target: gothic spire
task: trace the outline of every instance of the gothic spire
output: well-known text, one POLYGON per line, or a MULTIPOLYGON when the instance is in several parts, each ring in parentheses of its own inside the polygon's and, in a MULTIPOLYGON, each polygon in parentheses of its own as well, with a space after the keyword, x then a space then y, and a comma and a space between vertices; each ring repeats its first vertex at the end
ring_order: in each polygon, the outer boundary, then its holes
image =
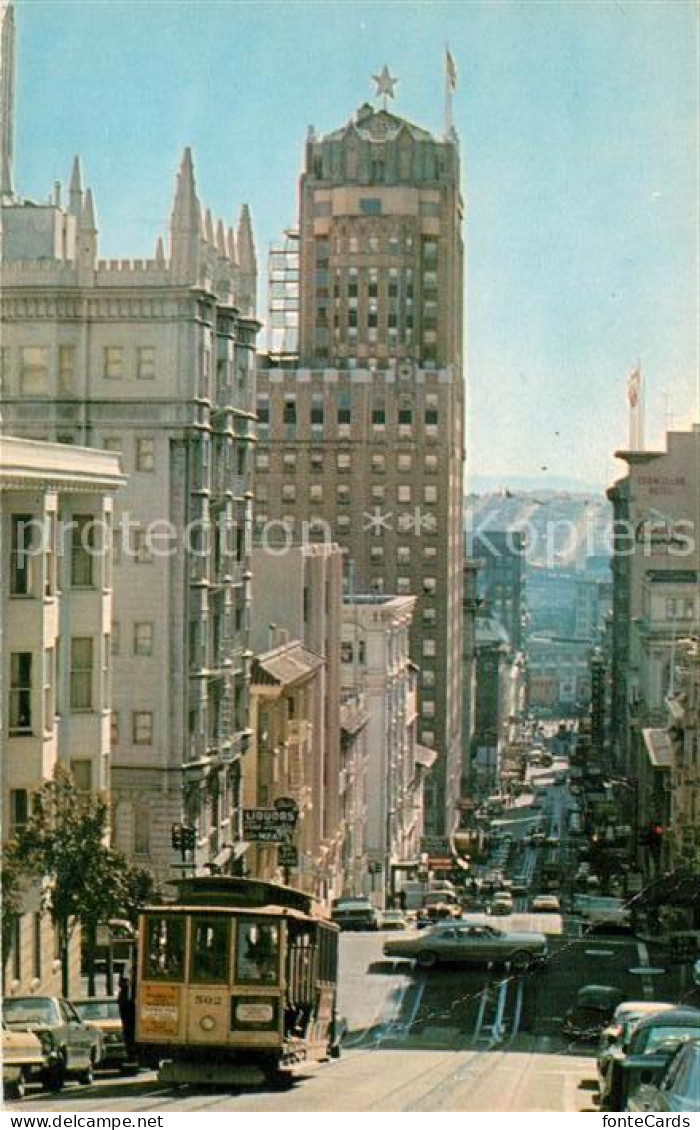
POLYGON ((79 155, 75 155, 73 162, 69 190, 69 212, 79 220, 82 212, 82 200, 83 196, 82 181, 82 173, 79 155))
POLYGON ((239 264, 242 272, 257 275, 257 261, 249 205, 243 204, 239 218, 237 234, 237 243, 239 264))
POLYGON ((199 203, 197 197, 191 149, 187 146, 183 152, 180 168, 177 178, 176 189, 172 213, 172 226, 181 230, 198 230, 199 224, 199 203))
POLYGON ((14 195, 13 169, 14 149, 15 40, 14 6, 11 0, 0 0, 0 199, 5 200, 12 199, 14 195))

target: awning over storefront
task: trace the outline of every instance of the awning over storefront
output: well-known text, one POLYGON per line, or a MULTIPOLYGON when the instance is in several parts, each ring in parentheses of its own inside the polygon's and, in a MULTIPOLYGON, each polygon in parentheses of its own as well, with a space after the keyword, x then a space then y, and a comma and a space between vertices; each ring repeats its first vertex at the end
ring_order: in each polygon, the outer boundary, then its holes
POLYGON ((642 732, 649 760, 653 767, 663 769, 670 768, 672 764, 672 749, 669 735, 666 729, 659 728, 644 728, 642 732))

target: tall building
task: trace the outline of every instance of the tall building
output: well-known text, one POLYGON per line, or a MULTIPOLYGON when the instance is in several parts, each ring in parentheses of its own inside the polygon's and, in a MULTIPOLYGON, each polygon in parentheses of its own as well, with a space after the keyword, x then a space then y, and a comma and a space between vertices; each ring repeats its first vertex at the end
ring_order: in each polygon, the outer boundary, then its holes
POLYGON ((341 545, 346 559, 346 579, 353 592, 413 594, 419 598, 411 636, 412 654, 421 668, 419 741, 437 751, 436 765, 426 785, 426 828, 436 835, 454 828, 461 776, 461 685, 462 495, 464 427, 464 384, 462 367, 463 259, 459 146, 453 130, 442 139, 386 110, 364 104, 350 121, 324 136, 309 130, 299 196, 299 361, 294 368, 278 364, 276 358, 262 358, 258 376, 259 445, 256 466, 256 516, 261 537, 269 521, 281 522, 300 534, 308 521, 341 545))
MULTIPOLYGON (((78 790, 110 792, 110 760, 112 577, 112 527, 114 495, 124 483, 116 454, 0 435, 0 746, 2 750, 2 839, 11 839, 28 824, 33 796, 59 765, 72 772, 78 790)), ((6 991, 61 992, 60 963, 55 963, 56 945, 49 917, 41 913, 41 892, 32 884, 24 892, 24 913, 13 919, 9 962, 2 964, 6 991)), ((80 945, 77 933, 69 947, 69 972, 74 989, 78 988, 80 945)))
POLYGON ((627 475, 614 483, 607 493, 614 511, 612 653, 612 744, 617 769, 631 776, 638 776, 639 728, 649 724, 645 711, 646 654, 654 653, 666 684, 649 685, 650 705, 659 712, 669 685, 670 671, 669 660, 674 636, 681 637, 693 624, 697 611, 694 599, 700 556, 697 533, 700 516, 700 424, 695 424, 691 430, 668 432, 666 451, 634 451, 617 453, 628 465, 627 475), (647 641, 655 637, 651 649, 647 641))
POLYGON ((51 202, 39 205, 16 196, 2 207, 2 409, 6 431, 27 437, 90 445, 119 453, 128 482, 115 507, 114 621, 111 633, 113 664, 112 777, 115 845, 168 877, 172 860, 171 825, 185 818, 197 826, 196 864, 230 869, 243 849, 240 822, 240 760, 247 748, 249 665, 249 532, 252 519, 251 467, 254 432, 254 377, 256 262, 249 212, 243 207, 236 232, 202 208, 196 189, 191 152, 186 149, 179 170, 171 216, 168 250, 159 238, 152 259, 101 261, 93 194, 83 186, 80 161, 74 163, 66 207, 57 185, 51 202))
POLYGON ((478 578, 479 593, 486 613, 497 618, 506 630, 512 646, 518 652, 522 647, 522 628, 525 546, 525 535, 521 530, 488 530, 473 539, 472 552, 482 563, 478 578))

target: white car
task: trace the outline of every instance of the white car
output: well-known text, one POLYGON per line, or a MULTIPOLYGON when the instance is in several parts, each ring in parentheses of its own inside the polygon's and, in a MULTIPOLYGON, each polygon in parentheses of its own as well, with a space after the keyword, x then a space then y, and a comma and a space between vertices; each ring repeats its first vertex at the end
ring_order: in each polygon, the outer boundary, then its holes
POLYGON ((532 899, 530 908, 532 912, 542 912, 561 913, 561 908, 559 898, 554 895, 538 895, 532 899))

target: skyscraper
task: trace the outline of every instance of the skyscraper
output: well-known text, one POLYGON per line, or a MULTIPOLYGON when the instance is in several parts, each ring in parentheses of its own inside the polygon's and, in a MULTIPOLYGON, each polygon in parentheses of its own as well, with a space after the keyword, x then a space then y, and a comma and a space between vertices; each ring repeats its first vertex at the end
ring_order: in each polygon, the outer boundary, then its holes
MULTIPOLYGON (((452 830, 460 786, 461 685, 462 489, 464 418, 464 384, 462 368, 463 258, 459 146, 452 128, 441 138, 387 110, 365 103, 345 125, 323 136, 309 129, 299 200, 299 359, 282 365, 276 357, 262 359, 258 375, 259 440, 256 479, 258 533, 263 537, 273 519, 300 536, 303 522, 313 522, 342 546, 354 592, 414 593, 419 598, 412 633, 412 655, 421 669, 419 742, 436 750, 436 763, 426 785, 426 829, 437 835, 452 830)), ((385 104, 395 82, 386 70, 376 80, 385 104)))

